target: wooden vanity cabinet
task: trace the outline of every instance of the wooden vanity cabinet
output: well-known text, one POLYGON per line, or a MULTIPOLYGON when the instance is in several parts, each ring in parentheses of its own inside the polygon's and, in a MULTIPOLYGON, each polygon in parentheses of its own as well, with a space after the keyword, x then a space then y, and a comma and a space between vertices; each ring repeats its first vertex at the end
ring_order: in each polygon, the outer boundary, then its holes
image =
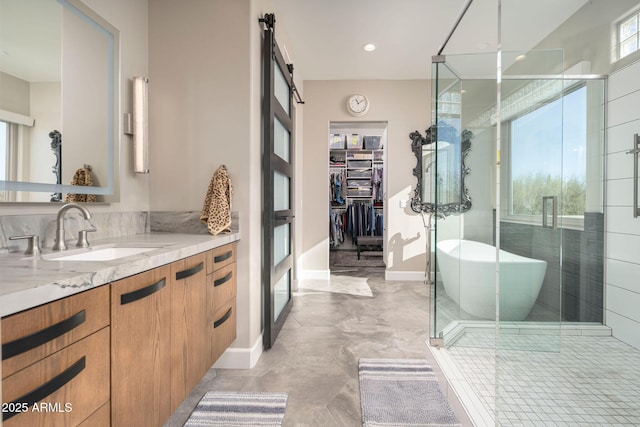
POLYGON ((236 337, 236 244, 232 243, 218 248, 50 303, 2 318, 2 395, 4 403, 24 401, 25 395, 35 396, 35 402, 46 403, 48 412, 34 412, 30 406, 28 412, 12 414, 3 413, 5 426, 46 426, 50 425, 92 427, 121 426, 162 426, 236 337))
POLYGON ((207 307, 209 332, 212 344, 210 356, 210 366, 214 363, 236 338, 236 312, 237 278, 237 265, 236 244, 234 243, 210 251, 209 258, 209 274, 207 278, 207 307))
POLYGON ((47 425, 78 426, 90 421, 92 425, 110 425, 109 413, 101 409, 109 406, 110 390, 110 369, 109 352, 110 338, 109 317, 109 287, 101 287, 2 318, 3 377, 2 382, 3 426, 43 426, 47 425))
POLYGON ((170 266, 163 266, 111 283, 111 328, 112 426, 162 426, 171 415, 170 398, 171 345, 170 336, 170 294, 171 270, 170 266))
POLYGON ((171 306, 171 410, 175 410, 201 380, 211 366, 209 357, 212 344, 208 334, 207 326, 206 295, 206 263, 207 253, 203 253, 172 263, 170 276, 171 306))

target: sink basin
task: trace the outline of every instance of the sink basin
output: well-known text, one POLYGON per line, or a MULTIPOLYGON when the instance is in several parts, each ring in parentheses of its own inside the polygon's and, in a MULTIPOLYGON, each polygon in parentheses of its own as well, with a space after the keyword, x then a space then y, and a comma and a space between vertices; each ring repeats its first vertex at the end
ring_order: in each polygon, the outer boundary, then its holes
POLYGON ((158 249, 157 247, 105 247, 107 248, 93 249, 78 253, 72 253, 50 254, 42 258, 53 261, 106 261, 118 259, 151 251, 158 249))

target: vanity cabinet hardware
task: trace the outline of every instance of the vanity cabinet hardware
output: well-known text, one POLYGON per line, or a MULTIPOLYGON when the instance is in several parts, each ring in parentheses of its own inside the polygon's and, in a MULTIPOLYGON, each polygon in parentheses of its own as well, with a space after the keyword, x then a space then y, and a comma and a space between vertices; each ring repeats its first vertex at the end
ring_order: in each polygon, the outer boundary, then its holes
POLYGON ((225 253, 214 257, 214 263, 217 263, 222 262, 232 257, 233 256, 233 252, 232 250, 225 253))
POLYGON ((225 313, 225 315, 221 317, 221 318, 214 322, 214 329, 219 327, 223 324, 231 317, 232 313, 232 308, 228 308, 230 309, 225 313))
POLYGON ((9 237, 9 240, 20 240, 27 239, 27 248, 24 253, 26 255, 36 255, 40 254, 39 239, 39 235, 23 235, 19 236, 15 236, 9 237))
POLYGON ((26 352, 30 350, 46 343, 74 329, 86 321, 86 310, 81 311, 70 317, 60 322, 32 334, 9 342, 2 345, 2 360, 10 358, 26 352))
POLYGON ((143 288, 121 295, 121 305, 125 305, 136 301, 144 298, 157 292, 161 289, 166 285, 166 278, 163 278, 157 282, 143 288))
POLYGON ((204 267, 204 262, 200 262, 200 263, 193 267, 176 273, 175 276, 176 280, 181 280, 189 277, 196 274, 201 271, 204 267))
MULTIPOLYGON (((33 404, 42 400, 67 384, 84 370, 86 366, 86 357, 84 356, 64 371, 41 386, 34 390, 11 402, 8 406, 11 407, 20 407, 20 405, 25 405, 30 408, 33 404)), ((22 412, 15 412, 8 411, 10 412, 3 412, 3 422, 22 412)))
POLYGON ((222 278, 218 279, 214 281, 214 287, 220 286, 221 285, 227 282, 232 279, 233 275, 233 272, 229 272, 227 275, 222 278))

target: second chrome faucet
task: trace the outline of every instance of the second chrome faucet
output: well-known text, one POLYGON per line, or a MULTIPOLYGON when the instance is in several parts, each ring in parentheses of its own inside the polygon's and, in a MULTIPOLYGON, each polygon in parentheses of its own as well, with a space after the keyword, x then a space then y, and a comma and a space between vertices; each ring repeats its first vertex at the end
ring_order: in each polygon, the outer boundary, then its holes
MULTIPOLYGON (((66 212, 73 208, 80 210, 83 215, 85 220, 89 220, 91 218, 91 214, 87 208, 83 206, 79 205, 75 203, 67 203, 60 208, 57 215, 57 219, 56 234, 54 244, 52 248, 55 251, 62 251, 68 249, 64 239, 65 235, 64 224, 64 219, 66 212)), ((82 230, 85 231, 82 247, 88 246, 88 241, 86 244, 86 230, 82 230)), ((81 231, 80 235, 84 234, 81 231)))

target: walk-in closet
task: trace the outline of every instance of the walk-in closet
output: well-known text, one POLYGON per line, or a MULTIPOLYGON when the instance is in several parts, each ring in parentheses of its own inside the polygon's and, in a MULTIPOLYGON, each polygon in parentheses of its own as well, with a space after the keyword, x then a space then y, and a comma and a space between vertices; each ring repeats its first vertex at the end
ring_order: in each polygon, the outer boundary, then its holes
POLYGON ((358 261, 365 265, 365 260, 376 256, 379 263, 384 261, 385 250, 384 245, 386 230, 385 224, 386 158, 385 153, 387 122, 331 122, 328 141, 329 157, 329 205, 330 225, 329 233, 330 249, 335 255, 335 251, 351 251, 348 255, 353 255, 356 261, 353 265, 358 265, 358 261))

